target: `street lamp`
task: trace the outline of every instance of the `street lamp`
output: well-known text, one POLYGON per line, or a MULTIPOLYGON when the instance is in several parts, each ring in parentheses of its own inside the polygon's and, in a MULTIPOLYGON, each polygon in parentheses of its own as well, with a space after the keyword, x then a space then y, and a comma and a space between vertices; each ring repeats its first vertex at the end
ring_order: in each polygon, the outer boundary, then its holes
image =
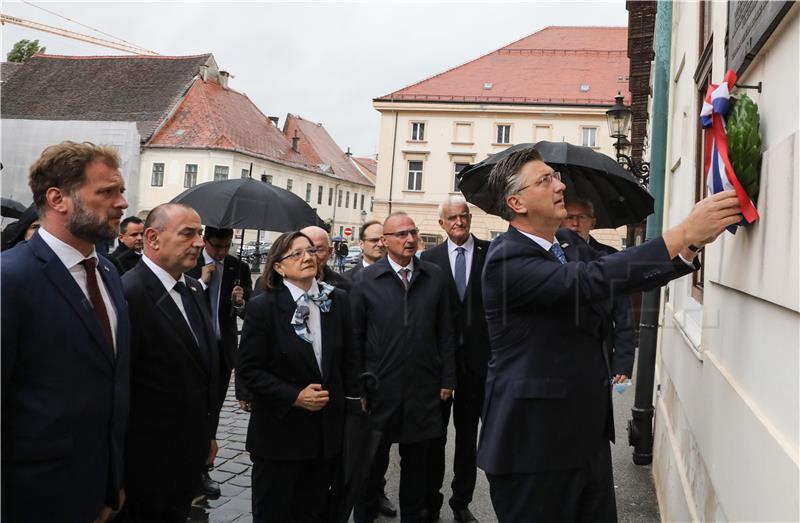
POLYGON ((623 97, 620 93, 615 97, 615 105, 606 112, 607 116, 610 137, 616 140, 614 145, 616 152, 616 161, 637 178, 642 186, 647 187, 649 180, 650 163, 643 161, 634 159, 630 156, 632 147, 631 143, 627 137, 630 126, 632 113, 631 109, 623 104, 623 97))

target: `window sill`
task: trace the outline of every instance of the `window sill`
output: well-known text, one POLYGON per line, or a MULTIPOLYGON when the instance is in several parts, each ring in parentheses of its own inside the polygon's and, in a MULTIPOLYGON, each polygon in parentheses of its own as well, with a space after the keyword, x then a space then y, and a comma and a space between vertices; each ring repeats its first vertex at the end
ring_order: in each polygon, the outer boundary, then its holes
POLYGON ((468 142, 452 141, 451 144, 454 145, 463 145, 470 146, 474 145, 474 142, 468 142))
POLYGON ((702 344, 701 346, 702 332, 700 326, 695 323, 685 311, 675 311, 671 303, 667 302, 665 305, 665 311, 671 314, 673 323, 679 333, 693 353, 696 358, 701 362, 703 361, 702 344))
POLYGON ((426 144, 428 143, 427 140, 406 140, 406 143, 411 144, 426 144))
POLYGON ((511 146, 515 144, 508 142, 510 143, 495 143, 497 142, 490 144, 493 146, 511 146))
POLYGON ((405 189, 400 192, 418 194, 424 193, 424 190, 411 190, 405 189))

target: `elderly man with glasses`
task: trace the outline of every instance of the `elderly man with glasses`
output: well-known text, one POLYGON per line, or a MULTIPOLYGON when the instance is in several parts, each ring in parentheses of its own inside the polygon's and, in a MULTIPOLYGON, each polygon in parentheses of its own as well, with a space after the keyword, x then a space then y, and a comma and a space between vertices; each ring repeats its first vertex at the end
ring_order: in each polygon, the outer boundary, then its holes
POLYGON ((392 443, 399 443, 401 466, 399 501, 402 521, 424 521, 429 442, 444 434, 440 402, 450 398, 456 383, 454 350, 449 305, 449 290, 442 271, 434 264, 416 259, 418 232, 413 220, 406 213, 392 213, 383 224, 383 239, 388 252, 387 256, 361 271, 351 292, 352 316, 355 348, 364 354, 366 370, 377 375, 379 387, 373 398, 370 420, 374 429, 382 433, 383 437, 375 457, 364 497, 357 505, 354 516, 357 523, 374 521, 378 514, 383 475, 388 457, 387 447, 392 443))

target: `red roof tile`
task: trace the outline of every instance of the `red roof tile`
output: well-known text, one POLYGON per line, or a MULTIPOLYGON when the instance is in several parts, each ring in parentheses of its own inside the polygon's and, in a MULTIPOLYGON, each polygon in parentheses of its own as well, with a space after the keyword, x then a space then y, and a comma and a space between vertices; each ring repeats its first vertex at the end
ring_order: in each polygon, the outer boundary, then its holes
POLYGON ((299 153, 292 150, 291 143, 283 134, 252 102, 246 95, 222 86, 214 81, 197 78, 171 117, 146 145, 150 147, 209 148, 237 151, 289 165, 319 172, 312 162, 299 153))
POLYGON ((548 27, 540 31, 467 63, 379 98, 375 101, 413 101, 436 102, 544 104, 569 105, 612 105, 614 96, 620 91, 624 94, 628 92, 627 27, 548 27))
POLYGON ((335 177, 361 185, 374 186, 374 181, 361 173, 331 137, 321 123, 317 123, 292 114, 288 114, 284 124, 284 133, 288 141, 295 137, 299 138, 298 148, 301 153, 324 171, 328 172, 335 177))
POLYGON ((377 177, 377 159, 369 157, 350 157, 356 164, 360 171, 364 174, 374 183, 377 177))

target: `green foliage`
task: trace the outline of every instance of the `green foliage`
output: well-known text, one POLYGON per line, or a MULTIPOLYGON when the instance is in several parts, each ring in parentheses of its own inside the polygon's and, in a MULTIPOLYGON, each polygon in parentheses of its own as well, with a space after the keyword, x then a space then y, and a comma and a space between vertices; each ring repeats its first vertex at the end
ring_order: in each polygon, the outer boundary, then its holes
POLYGON ((759 119, 758 106, 745 94, 737 98, 728 116, 727 125, 727 134, 729 150, 729 157, 736 176, 753 202, 757 202, 760 180, 761 148, 762 142, 759 130, 759 119))
POLYGON ((35 54, 45 52, 46 48, 39 45, 39 39, 31 41, 26 39, 22 39, 14 44, 11 50, 7 55, 7 60, 10 62, 23 62, 35 54))

